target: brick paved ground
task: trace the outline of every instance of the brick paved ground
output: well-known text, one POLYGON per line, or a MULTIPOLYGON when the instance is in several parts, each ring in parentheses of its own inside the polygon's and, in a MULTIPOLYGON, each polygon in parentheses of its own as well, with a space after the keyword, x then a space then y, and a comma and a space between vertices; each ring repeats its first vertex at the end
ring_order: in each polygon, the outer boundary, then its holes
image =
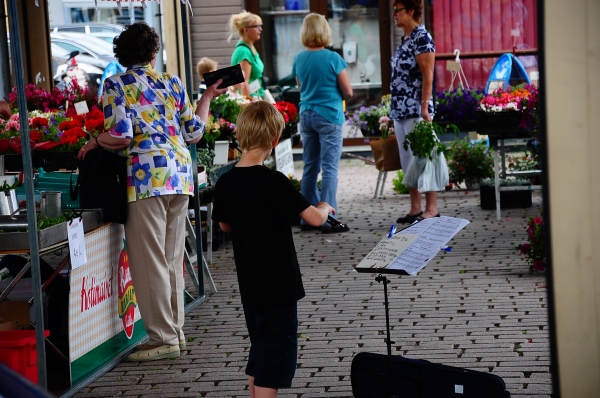
MULTIPOLYGON (((451 252, 441 253, 415 277, 389 275, 390 317, 395 354, 493 373, 502 377, 513 397, 551 397, 550 359, 546 299, 546 282, 543 274, 530 274, 524 260, 515 252, 515 246, 525 240, 525 224, 529 216, 538 214, 542 196, 534 191, 534 207, 527 209, 504 210, 502 222, 495 221, 495 212, 480 209, 478 193, 447 192, 439 194, 439 208, 443 215, 464 218, 472 222, 450 242, 451 252)), ((353 356, 359 352, 385 353, 385 316, 383 304, 383 287, 374 280, 375 275, 357 274, 351 270, 387 232, 391 223, 409 209, 408 196, 393 193, 389 177, 383 199, 372 199, 377 175, 375 168, 360 161, 342 160, 338 195, 340 219, 351 227, 349 234, 323 235, 317 232, 302 232, 294 226, 294 233, 307 296, 299 302, 300 337, 298 367, 292 389, 280 391, 281 397, 351 397, 350 367, 353 356)), ((134 396, 145 397, 248 397, 244 371, 249 344, 240 302, 230 245, 216 252, 211 271, 218 290, 187 317, 185 327, 188 349, 180 359, 145 363, 122 363, 79 393, 78 397, 134 396)), ((297 167, 297 178, 302 171, 297 167)))

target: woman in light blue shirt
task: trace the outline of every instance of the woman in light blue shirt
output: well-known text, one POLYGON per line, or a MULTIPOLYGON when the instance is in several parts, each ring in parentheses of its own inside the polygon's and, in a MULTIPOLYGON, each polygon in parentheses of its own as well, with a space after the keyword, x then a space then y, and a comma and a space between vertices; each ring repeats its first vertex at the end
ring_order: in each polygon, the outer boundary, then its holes
MULTIPOLYGON (((300 130, 302 138, 304 168, 301 189, 304 196, 313 205, 324 201, 337 208, 336 196, 338 181, 338 169, 342 151, 342 125, 345 120, 343 109, 343 96, 351 97, 353 93, 349 77, 346 70, 347 65, 340 55, 324 48, 331 43, 332 34, 328 22, 322 15, 311 13, 304 18, 301 30, 301 40, 306 49, 295 56, 292 73, 296 78, 300 93, 300 130), (322 171, 322 183, 320 195, 317 187, 317 175, 322 171)), ((323 233, 345 232, 349 230, 346 224, 332 226, 326 223, 320 228, 323 233)), ((302 222, 301 230, 310 230, 316 228, 302 222)))

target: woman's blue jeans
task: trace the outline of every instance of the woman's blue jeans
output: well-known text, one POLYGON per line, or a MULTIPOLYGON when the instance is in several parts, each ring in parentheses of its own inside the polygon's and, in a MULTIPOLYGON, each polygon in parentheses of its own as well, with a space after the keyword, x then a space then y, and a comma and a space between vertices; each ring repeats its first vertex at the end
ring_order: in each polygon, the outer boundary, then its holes
POLYGON ((300 129, 302 140, 304 168, 301 183, 301 191, 305 198, 314 206, 319 202, 326 202, 337 210, 336 191, 337 193, 339 163, 342 153, 342 125, 331 123, 314 111, 309 110, 301 113, 300 118, 300 129), (322 171, 322 179, 321 192, 319 193, 317 186, 318 173, 322 171))

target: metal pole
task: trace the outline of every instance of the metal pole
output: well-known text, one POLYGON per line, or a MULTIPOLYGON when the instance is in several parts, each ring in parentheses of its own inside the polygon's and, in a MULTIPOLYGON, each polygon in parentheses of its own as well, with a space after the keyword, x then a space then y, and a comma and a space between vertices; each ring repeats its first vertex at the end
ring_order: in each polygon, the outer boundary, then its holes
MULTIPOLYGON (((202 222, 201 218, 200 205, 202 198, 202 194, 198 187, 198 170, 197 149, 196 144, 190 145, 190 150, 192 161, 192 166, 193 180, 195 189, 195 193, 193 201, 193 205, 195 218, 196 250, 197 261, 196 262, 197 266, 198 286, 197 290, 198 298, 204 297, 206 293, 204 279, 203 249, 202 240, 202 222)), ((207 223, 211 223, 213 221, 207 218, 207 223)))
POLYGON ((190 70, 191 60, 190 53, 191 55, 191 48, 189 40, 189 27, 187 9, 187 3, 180 3, 181 10, 181 14, 182 34, 184 53, 184 66, 186 89, 188 96, 192 97, 193 89, 192 79, 192 75, 190 70))
POLYGON ((22 145, 23 164, 25 180, 26 206, 27 211, 29 244, 30 254, 35 324, 39 387, 47 389, 45 342, 43 316, 43 307, 41 286, 39 248, 33 178, 33 173, 28 123, 27 106, 25 91, 24 69, 23 65, 17 7, 16 0, 8 0, 8 11, 10 27, 13 68, 16 83, 22 145))
MULTIPOLYGON (((8 49, 8 43, 1 40, 0 43, 0 99, 4 99, 8 100, 8 96, 11 88, 10 81, 10 65, 8 49)), ((6 18, 5 11, 6 9, 4 0, 0 0, 0 37, 4 38, 7 37, 6 24, 6 18)), ((5 170, 2 168, 0 175, 5 170)))

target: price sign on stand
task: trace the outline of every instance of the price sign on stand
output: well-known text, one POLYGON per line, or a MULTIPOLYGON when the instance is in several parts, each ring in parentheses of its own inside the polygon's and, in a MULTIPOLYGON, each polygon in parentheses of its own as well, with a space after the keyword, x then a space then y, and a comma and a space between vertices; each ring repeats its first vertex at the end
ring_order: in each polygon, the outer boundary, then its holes
POLYGON ((294 173, 293 157, 292 150, 291 139, 286 139, 281 142, 275 147, 275 151, 276 170, 282 173, 286 176, 295 174, 294 173))
POLYGON ((75 269, 87 263, 87 259, 85 247, 83 221, 81 217, 78 217, 66 223, 69 246, 69 251, 72 269, 75 269))

